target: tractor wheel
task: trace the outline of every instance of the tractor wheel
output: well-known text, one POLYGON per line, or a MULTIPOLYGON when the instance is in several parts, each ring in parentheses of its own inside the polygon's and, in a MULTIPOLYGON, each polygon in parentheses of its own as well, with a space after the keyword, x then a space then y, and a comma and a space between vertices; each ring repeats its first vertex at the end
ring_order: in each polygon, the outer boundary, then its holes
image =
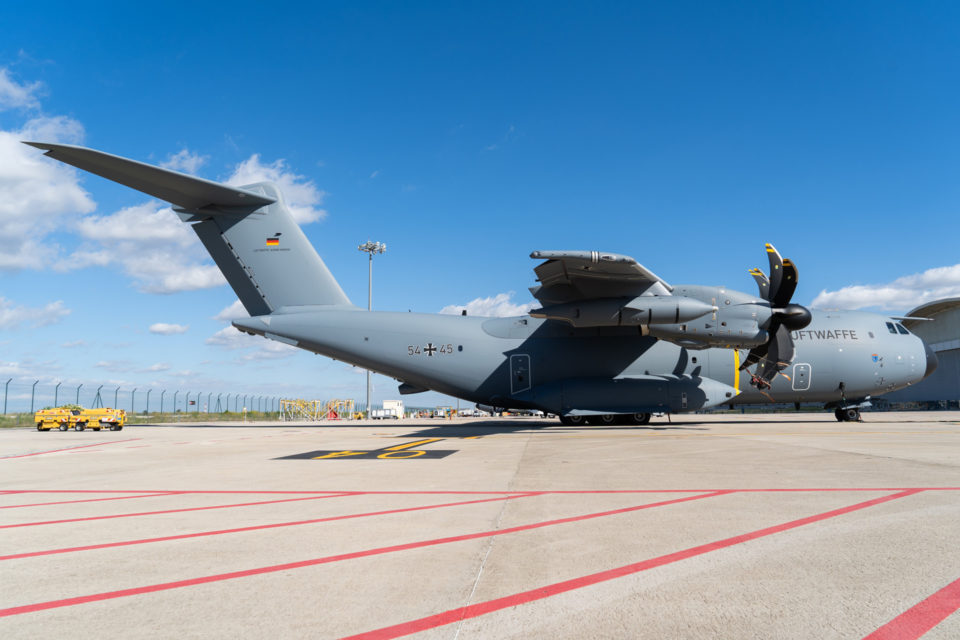
POLYGON ((43 422, 37 422, 36 425, 38 431, 44 431, 43 424, 43 422))
POLYGON ((65 423, 61 423, 59 426, 59 430, 62 431, 67 431, 68 429, 68 425, 65 423))
POLYGON ((75 426, 75 430, 79 432, 84 430, 85 428, 85 423, 81 422, 77 422, 75 426))

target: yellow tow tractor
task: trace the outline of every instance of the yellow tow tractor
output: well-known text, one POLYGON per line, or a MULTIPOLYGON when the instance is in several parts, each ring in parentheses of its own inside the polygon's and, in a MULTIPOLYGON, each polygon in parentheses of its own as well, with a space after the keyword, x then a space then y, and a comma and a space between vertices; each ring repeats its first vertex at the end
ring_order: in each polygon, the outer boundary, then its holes
POLYGON ((124 427, 126 415, 124 410, 108 408, 82 409, 60 407, 38 411, 35 415, 35 422, 38 430, 47 431, 53 428, 57 428, 61 431, 66 431, 72 427, 77 431, 82 431, 88 428, 98 431, 105 429, 119 431, 124 427))

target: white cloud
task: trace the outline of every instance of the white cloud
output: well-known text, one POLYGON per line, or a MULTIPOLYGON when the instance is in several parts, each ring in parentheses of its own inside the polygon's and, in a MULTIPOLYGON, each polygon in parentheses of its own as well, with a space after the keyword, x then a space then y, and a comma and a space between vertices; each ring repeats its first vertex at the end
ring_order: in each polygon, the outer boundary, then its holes
POLYGON ((499 141, 488 145, 484 147, 484 151, 494 151, 498 149, 502 146, 514 140, 516 136, 516 129, 514 125, 510 125, 507 130, 507 132, 503 135, 499 141))
POLYGON ((268 339, 265 343, 261 344, 259 349, 242 356, 242 360, 248 361, 280 359, 290 357, 297 353, 299 350, 292 346, 279 342, 268 339))
POLYGON ((262 164, 259 154, 255 154, 238 165, 226 183, 231 185, 240 186, 258 182, 268 181, 277 184, 283 194, 284 200, 294 219, 299 224, 307 224, 326 217, 327 211, 318 208, 327 194, 316 187, 314 183, 303 176, 289 171, 284 160, 280 159, 268 164, 262 164))
POLYGON ((60 268, 67 269, 93 265, 119 264, 126 274, 133 278, 141 290, 152 293, 168 293, 209 288, 223 285, 226 281, 217 267, 210 262, 204 249, 190 227, 181 221, 171 208, 156 202, 150 202, 125 208, 113 214, 88 216, 76 224, 76 231, 92 245, 81 248, 66 261, 60 264, 60 268))
POLYGON ((185 325, 162 323, 155 323, 149 327, 149 332, 154 334, 163 335, 168 335, 183 334, 189 329, 189 325, 185 325))
POLYGON ((87 342, 83 340, 77 340, 75 341, 71 341, 63 343, 60 346, 63 348, 74 348, 86 346, 87 342))
POLYGON ((476 298, 465 305, 449 305, 440 310, 441 314, 461 314, 465 309, 469 316, 506 317, 523 315, 538 305, 532 302, 517 304, 512 301, 514 292, 507 292, 484 298, 476 298))
POLYGON ((207 344, 232 350, 259 346, 259 342, 262 338, 243 333, 232 326, 228 326, 218 331, 204 342, 207 344))
POLYGON ((42 83, 36 82, 29 84, 21 84, 16 82, 10 75, 6 68, 0 68, 0 110, 12 108, 37 108, 39 104, 36 94, 42 87, 42 83))
POLYGON ((920 273, 904 276, 885 284, 848 286, 835 291, 822 290, 810 305, 822 308, 857 309, 872 307, 888 310, 905 311, 931 301, 951 297, 960 297, 960 264, 951 266, 933 268, 920 273))
POLYGON ((92 212, 96 206, 89 195, 80 187, 76 170, 71 167, 47 158, 37 149, 21 144, 21 140, 40 140, 50 142, 77 142, 82 138, 83 130, 79 122, 63 117, 39 117, 28 121, 20 130, 0 130, 0 242, 5 248, 0 254, 0 269, 43 268, 47 266, 45 256, 57 253, 58 248, 49 243, 46 236, 64 226, 65 219, 71 214, 92 212))
POLYGON ((242 333, 232 325, 218 331, 204 342, 208 344, 230 350, 251 349, 254 350, 241 356, 240 360, 244 361, 263 360, 268 360, 289 357, 296 353, 298 349, 286 344, 271 340, 266 340, 262 337, 242 333))
POLYGON ((146 368, 144 371, 149 372, 160 372, 169 370, 171 368, 169 364, 165 363, 156 363, 146 368))
POLYGON ((190 174, 196 174, 199 168, 209 160, 209 156, 206 156, 191 152, 185 148, 174 154, 170 154, 166 161, 160 163, 161 167, 190 174))
POLYGON ((375 170, 370 174, 369 179, 374 179, 379 176, 380 171, 379 170, 375 170))
POLYGON ((239 300, 236 300, 230 305, 219 312, 214 318, 216 320, 222 322, 231 322, 234 320, 250 316, 239 300))
POLYGON ((62 301, 53 302, 41 307, 16 306, 10 301, 0 296, 0 329, 14 329, 26 324, 30 328, 45 326, 56 323, 71 313, 71 310, 65 307, 62 301))

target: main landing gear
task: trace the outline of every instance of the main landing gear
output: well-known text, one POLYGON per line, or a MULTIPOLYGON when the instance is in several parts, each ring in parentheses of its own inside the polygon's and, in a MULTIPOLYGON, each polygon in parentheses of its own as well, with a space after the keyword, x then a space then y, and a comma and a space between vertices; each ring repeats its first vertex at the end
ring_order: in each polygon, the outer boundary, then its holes
POLYGON ((598 426, 627 425, 645 425, 649 423, 651 414, 647 413, 636 413, 632 414, 605 414, 586 417, 578 415, 560 416, 560 420, 563 425, 570 426, 582 426, 586 424, 598 426))
POLYGON ((842 422, 846 421, 855 422, 861 421, 860 409, 856 408, 846 408, 848 409, 837 408, 835 411, 835 417, 837 421, 842 422))

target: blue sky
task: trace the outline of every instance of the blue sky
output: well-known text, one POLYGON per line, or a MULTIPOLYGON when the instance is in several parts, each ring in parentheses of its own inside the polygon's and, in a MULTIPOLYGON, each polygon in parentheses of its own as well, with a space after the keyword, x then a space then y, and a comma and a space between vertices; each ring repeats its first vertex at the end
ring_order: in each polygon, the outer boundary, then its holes
MULTIPOLYGON (((800 268, 798 303, 906 311, 922 301, 960 293, 955 216, 960 200, 960 9, 954 3, 273 3, 166 3, 160 8, 128 3, 6 3, 0 9, 0 240, 0 377, 264 392, 322 398, 363 396, 363 373, 319 357, 236 339, 222 317, 236 299, 211 268, 189 230, 173 227, 162 204, 99 178, 48 165, 13 141, 32 136, 80 144, 222 180, 251 176, 276 178, 295 192, 303 227, 354 303, 364 304, 367 263, 355 246, 368 238, 388 243, 388 254, 375 259, 375 308, 429 312, 468 303, 472 313, 506 313, 530 302, 534 249, 599 249, 631 255, 669 282, 719 284, 752 292, 748 268, 765 265, 763 242, 772 242, 800 268)), ((375 399, 396 397, 394 382, 378 378, 375 399)))

